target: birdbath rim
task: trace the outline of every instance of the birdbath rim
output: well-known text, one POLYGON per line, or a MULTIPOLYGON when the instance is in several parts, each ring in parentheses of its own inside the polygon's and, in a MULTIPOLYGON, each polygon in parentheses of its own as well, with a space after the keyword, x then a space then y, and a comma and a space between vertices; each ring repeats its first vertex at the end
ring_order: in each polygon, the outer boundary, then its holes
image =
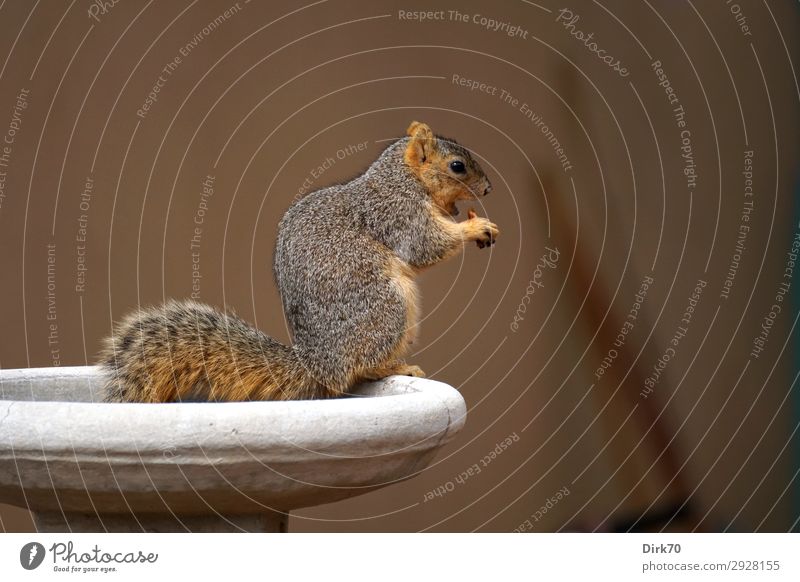
MULTIPOLYGON (((187 516, 214 520, 216 516, 285 514, 290 510, 345 499, 412 477, 427 467, 435 454, 464 426, 467 408, 459 392, 446 384, 426 379, 395 376, 357 386, 350 397, 330 400, 146 404, 102 402, 102 377, 95 366, 0 370, 0 502, 24 506, 59 523, 82 516, 125 515, 165 518, 187 516)), ((193 528, 216 532, 214 524, 204 522, 193 528)))

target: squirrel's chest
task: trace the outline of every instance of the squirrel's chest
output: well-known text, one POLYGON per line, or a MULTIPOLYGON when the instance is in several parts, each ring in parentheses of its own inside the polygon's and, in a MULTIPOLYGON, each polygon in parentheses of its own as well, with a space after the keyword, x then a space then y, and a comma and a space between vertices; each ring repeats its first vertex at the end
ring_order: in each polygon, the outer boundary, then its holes
POLYGON ((392 285, 398 294, 405 307, 406 317, 406 331, 404 340, 406 344, 412 343, 416 336, 420 312, 420 296, 416 280, 416 271, 405 262, 397 258, 392 258, 389 262, 387 270, 387 275, 392 285))

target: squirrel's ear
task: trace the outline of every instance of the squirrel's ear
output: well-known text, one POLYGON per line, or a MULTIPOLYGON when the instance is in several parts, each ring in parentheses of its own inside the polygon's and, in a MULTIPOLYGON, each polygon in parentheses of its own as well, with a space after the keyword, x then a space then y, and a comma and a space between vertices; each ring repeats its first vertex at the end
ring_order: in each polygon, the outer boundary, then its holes
POLYGON ((405 153, 405 159, 407 164, 412 167, 418 167, 428 159, 434 151, 436 146, 436 139, 432 131, 428 125, 415 121, 408 126, 407 135, 411 137, 405 153))

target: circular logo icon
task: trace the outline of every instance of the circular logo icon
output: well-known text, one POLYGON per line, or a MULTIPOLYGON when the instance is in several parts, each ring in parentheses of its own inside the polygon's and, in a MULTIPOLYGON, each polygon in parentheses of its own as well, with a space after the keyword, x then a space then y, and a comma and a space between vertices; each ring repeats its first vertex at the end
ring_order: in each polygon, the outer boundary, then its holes
POLYGON ((20 552, 20 562, 23 568, 27 570, 32 570, 41 565, 45 557, 45 549, 42 544, 35 542, 30 542, 23 546, 20 552))

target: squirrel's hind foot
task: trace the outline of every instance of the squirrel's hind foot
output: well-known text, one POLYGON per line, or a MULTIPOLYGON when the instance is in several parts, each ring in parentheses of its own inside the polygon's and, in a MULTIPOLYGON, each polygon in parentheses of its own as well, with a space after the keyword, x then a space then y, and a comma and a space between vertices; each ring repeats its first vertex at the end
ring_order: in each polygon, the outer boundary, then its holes
POLYGON ((367 371, 363 374, 363 378, 367 380, 377 380, 394 375, 402 375, 414 377, 425 378, 425 373, 419 366, 413 365, 409 365, 402 361, 394 361, 382 367, 367 371))
POLYGON ((424 371, 418 366, 414 365, 408 365, 404 364, 395 371, 393 373, 397 375, 402 375, 423 378, 426 376, 424 371))

